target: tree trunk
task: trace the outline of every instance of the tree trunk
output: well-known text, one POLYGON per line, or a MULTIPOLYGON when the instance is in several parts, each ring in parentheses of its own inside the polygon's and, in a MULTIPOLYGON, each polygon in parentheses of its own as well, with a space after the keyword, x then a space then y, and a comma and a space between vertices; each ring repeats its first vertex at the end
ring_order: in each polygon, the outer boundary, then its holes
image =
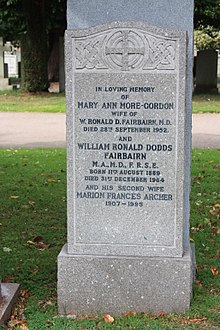
POLYGON ((23 35, 21 47, 22 55, 21 65, 22 63, 21 74, 21 81, 22 89, 32 92, 37 92, 44 91, 48 89, 48 84, 47 63, 48 57, 47 36, 45 20, 46 15, 45 0, 23 0, 23 7, 27 23, 27 33, 23 35))

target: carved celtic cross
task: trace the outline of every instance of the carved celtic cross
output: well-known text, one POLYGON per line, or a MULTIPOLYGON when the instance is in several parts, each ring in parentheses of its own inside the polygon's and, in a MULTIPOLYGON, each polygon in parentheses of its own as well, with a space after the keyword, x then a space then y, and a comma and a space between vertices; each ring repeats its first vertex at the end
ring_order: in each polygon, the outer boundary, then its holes
POLYGON ((121 35, 120 39, 118 43, 122 44, 122 47, 116 47, 112 48, 110 47, 106 47, 105 51, 106 55, 108 55, 115 54, 123 56, 121 58, 121 62, 122 70, 125 71, 129 71, 131 66, 129 63, 129 56, 135 54, 144 55, 144 48, 140 48, 132 47, 129 46, 129 31, 121 31, 121 35))

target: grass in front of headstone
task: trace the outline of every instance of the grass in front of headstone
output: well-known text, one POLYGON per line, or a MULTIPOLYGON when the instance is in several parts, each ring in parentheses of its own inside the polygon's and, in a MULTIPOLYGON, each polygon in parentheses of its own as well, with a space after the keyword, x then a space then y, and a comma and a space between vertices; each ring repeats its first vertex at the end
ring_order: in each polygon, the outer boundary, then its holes
MULTIPOLYGON (((65 101, 65 97, 63 93, 23 93, 19 90, 13 90, 11 91, 0 92, 0 112, 6 111, 15 112, 63 112, 63 114, 66 110, 65 101)), ((220 95, 205 95, 193 95, 193 113, 220 113, 220 95)))
POLYGON ((137 314, 133 311, 129 311, 124 316, 112 318, 101 315, 96 318, 79 319, 75 320, 57 316, 56 293, 57 280, 56 275, 56 264, 57 256, 66 240, 66 180, 65 149, 43 149, 27 150, 21 149, 15 150, 0 150, 0 182, 1 186, 0 195, 0 228, 1 232, 0 249, 0 280, 7 282, 16 282, 21 284, 21 296, 7 328, 18 329, 40 330, 47 329, 59 330, 70 329, 156 329, 220 329, 220 268, 219 264, 220 252, 220 236, 219 223, 220 205, 219 178, 220 150, 193 150, 192 161, 191 218, 191 239, 196 243, 197 271, 197 277, 194 287, 194 295, 190 312, 183 314, 166 314, 162 311, 157 316, 149 313, 137 314))
POLYGON ((8 112, 8 111, 13 112, 65 112, 66 109, 65 104, 65 98, 64 93, 23 93, 19 90, 14 90, 10 91, 0 92, 0 111, 3 112, 3 111, 8 112))

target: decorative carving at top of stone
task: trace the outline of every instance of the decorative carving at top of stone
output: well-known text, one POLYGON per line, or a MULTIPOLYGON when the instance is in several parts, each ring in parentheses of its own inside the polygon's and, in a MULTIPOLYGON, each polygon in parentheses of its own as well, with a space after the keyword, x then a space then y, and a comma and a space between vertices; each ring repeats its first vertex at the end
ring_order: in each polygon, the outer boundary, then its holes
POLYGON ((177 40, 170 39, 166 37, 154 35, 137 28, 114 28, 109 30, 97 33, 84 37, 77 37, 74 42, 76 60, 75 69, 99 69, 123 71, 142 70, 151 70, 155 69, 162 70, 175 70, 176 66, 177 48, 177 40))

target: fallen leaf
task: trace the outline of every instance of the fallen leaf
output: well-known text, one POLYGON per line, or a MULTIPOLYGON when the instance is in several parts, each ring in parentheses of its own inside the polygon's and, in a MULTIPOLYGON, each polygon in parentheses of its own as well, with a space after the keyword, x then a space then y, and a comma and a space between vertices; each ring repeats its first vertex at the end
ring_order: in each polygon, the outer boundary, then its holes
POLYGON ((3 280, 4 283, 9 283, 13 281, 14 280, 14 276, 7 276, 9 277, 4 277, 3 280))
POLYGON ((10 326, 15 327, 13 326, 19 325, 20 330, 28 330, 27 321, 25 320, 21 320, 13 319, 9 322, 10 324, 10 326))
POLYGON ((56 180, 52 178, 48 178, 47 181, 48 183, 52 183, 57 181, 56 180))
POLYGON ((27 299, 29 296, 29 290, 27 289, 23 290, 20 290, 20 296, 23 298, 27 299))
POLYGON ((35 242, 30 240, 26 242, 30 245, 31 245, 35 246, 38 250, 42 250, 42 251, 49 248, 50 246, 50 244, 47 244, 43 242, 35 242))
POLYGON ((42 250, 48 249, 50 246, 50 244, 42 243, 44 242, 38 242, 36 245, 37 249, 42 250))
POLYGON ((37 243, 42 241, 43 239, 43 237, 38 235, 39 236, 37 236, 33 238, 33 242, 36 242, 37 243))
POLYGON ((34 245, 35 247, 36 243, 30 240, 29 240, 26 242, 30 245, 34 245))
POLYGON ((208 319, 205 317, 201 318, 199 318, 189 319, 189 322, 192 323, 197 323, 206 321, 208 319))
POLYGON ((195 279, 195 284, 199 286, 203 286, 202 285, 201 281, 197 279, 196 281, 195 279))
POLYGON ((110 315, 109 314, 105 314, 103 318, 105 322, 112 324, 114 322, 114 318, 110 315))
POLYGON ((20 197, 18 196, 13 195, 9 197, 12 199, 18 199, 20 197))
POLYGON ((215 236, 217 234, 218 230, 217 226, 216 228, 215 225, 216 224, 211 224, 211 232, 212 236, 215 236))
POLYGON ((216 267, 212 266, 211 267, 211 271, 214 276, 217 276, 219 273, 216 267))
POLYGON ((25 303, 27 299, 29 296, 29 291, 24 289, 25 290, 20 290, 20 296, 18 301, 14 309, 13 310, 11 317, 8 323, 9 330, 10 328, 13 329, 17 329, 28 330, 28 324, 24 314, 25 312, 25 303))
POLYGON ((187 320, 183 320, 182 323, 182 324, 197 323, 203 322, 207 320, 207 318, 205 317, 201 318, 196 318, 190 319, 188 318, 187 320))
POLYGON ((211 258, 214 259, 218 259, 220 254, 220 251, 216 251, 218 252, 211 258))
POLYGON ((163 311, 162 311, 158 313, 158 317, 161 318, 159 317, 163 317, 167 314, 163 311))
POLYGON ((29 205, 34 206, 35 202, 33 201, 29 201, 29 203, 28 201, 29 205))
POLYGON ((126 313, 122 314, 123 317, 131 317, 136 316, 137 312, 136 314, 136 311, 131 311, 133 310, 129 311, 126 313))
POLYGON ((213 209, 209 210, 209 213, 214 216, 215 215, 217 215, 218 214, 220 209, 217 207, 218 208, 213 207, 213 209))
POLYGON ((49 306, 50 306, 54 305, 52 301, 50 300, 42 300, 38 302, 39 305, 41 309, 45 309, 49 306))
MULTIPOLYGON (((159 313, 155 315, 151 315, 150 317, 153 319, 156 319, 164 317, 166 314, 166 313, 162 311, 160 312, 159 313)), ((144 315, 147 317, 148 317, 150 316, 147 314, 144 315)))
POLYGON ((23 321, 22 320, 12 319, 10 322, 10 326, 21 325, 23 321))
POLYGON ((103 323, 102 321, 98 322, 97 325, 98 327, 104 324, 103 323))
POLYGON ((24 324, 20 325, 20 330, 29 330, 27 325, 23 323, 24 324))

